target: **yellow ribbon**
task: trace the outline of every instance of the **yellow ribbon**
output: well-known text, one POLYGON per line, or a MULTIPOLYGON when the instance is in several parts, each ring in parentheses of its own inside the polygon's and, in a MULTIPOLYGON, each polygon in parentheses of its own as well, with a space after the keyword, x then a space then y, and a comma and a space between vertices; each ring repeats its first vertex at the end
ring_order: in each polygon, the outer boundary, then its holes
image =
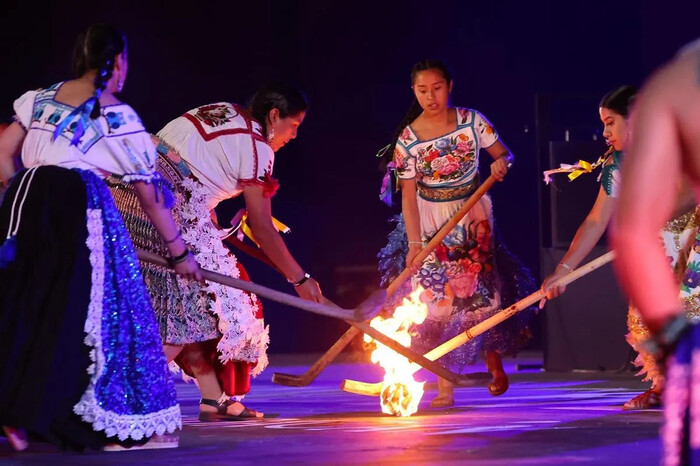
POLYGON ((571 165, 567 164, 560 164, 560 168, 549 170, 544 172, 544 179, 547 184, 551 181, 551 175, 559 173, 568 173, 568 177, 571 182, 584 173, 592 173, 596 168, 605 163, 609 156, 610 152, 609 151, 592 164, 584 160, 580 160, 575 164, 571 165))
MULTIPOLYGON (((240 233, 241 232, 257 245, 259 247, 260 247, 251 230, 247 222, 248 215, 247 210, 241 218, 238 226, 235 230, 239 230, 239 237, 242 241, 242 236, 240 233)), ((271 218, 276 230, 281 233, 288 233, 291 231, 290 228, 278 220, 274 217, 271 218)))

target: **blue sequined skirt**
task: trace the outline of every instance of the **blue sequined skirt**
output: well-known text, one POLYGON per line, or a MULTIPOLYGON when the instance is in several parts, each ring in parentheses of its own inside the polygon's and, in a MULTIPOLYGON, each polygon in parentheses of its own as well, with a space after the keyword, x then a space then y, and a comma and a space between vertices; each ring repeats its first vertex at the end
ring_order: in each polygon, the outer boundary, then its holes
MULTIPOLYGON (((149 297, 142 280, 135 251, 104 181, 91 172, 47 166, 36 169, 23 206, 17 236, 16 258, 5 268, 0 269, 0 424, 27 429, 31 435, 51 441, 66 449, 98 448, 109 442, 140 442, 156 433, 172 432, 182 424, 173 383, 169 374, 149 297)), ((18 185, 29 171, 17 174, 0 207, 0 234, 6 235, 11 217, 17 218, 17 202, 14 217, 11 211, 18 185)))

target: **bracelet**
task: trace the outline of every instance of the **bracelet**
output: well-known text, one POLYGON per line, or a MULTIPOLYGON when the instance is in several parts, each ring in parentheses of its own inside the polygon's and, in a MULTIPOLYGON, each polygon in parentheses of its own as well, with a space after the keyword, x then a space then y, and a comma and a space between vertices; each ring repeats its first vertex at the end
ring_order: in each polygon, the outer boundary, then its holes
POLYGON ((572 272, 574 269, 570 266, 564 262, 560 262, 558 265, 564 268, 570 272, 572 272))
POLYGON ((512 166, 514 163, 514 157, 512 153, 508 153, 499 157, 500 158, 504 158, 507 164, 508 168, 512 167, 512 166))
POLYGON ((165 244, 170 244, 174 242, 179 238, 181 237, 181 231, 178 230, 178 232, 174 238, 170 240, 164 240, 165 244))
POLYGON ((309 273, 304 273, 304 275, 300 280, 295 282, 291 280, 288 280, 288 282, 292 284, 294 287, 298 287, 302 285, 311 277, 309 273))
POLYGON ((183 262, 187 259, 190 253, 189 249, 186 248, 183 253, 179 255, 174 257, 170 257, 169 260, 170 264, 173 265, 183 262))
POLYGON ((423 244, 423 242, 421 241, 408 241, 409 246, 411 244, 417 244, 422 246, 423 244))

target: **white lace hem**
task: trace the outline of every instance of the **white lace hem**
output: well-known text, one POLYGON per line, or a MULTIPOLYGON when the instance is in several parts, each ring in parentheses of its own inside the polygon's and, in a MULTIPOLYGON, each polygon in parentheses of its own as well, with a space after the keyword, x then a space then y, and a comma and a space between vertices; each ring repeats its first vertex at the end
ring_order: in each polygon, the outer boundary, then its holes
MULTIPOLYGON (((210 282, 204 289, 216 296, 209 310, 218 317, 218 328, 222 336, 217 346, 221 362, 234 361, 257 362, 251 373, 253 377, 258 375, 268 366, 267 349, 269 342, 269 327, 265 325, 263 320, 255 317, 258 310, 257 298, 243 291, 210 282)), ((190 195, 188 202, 178 205, 182 216, 182 238, 197 249, 195 256, 201 267, 236 278, 240 276, 236 263, 236 257, 222 244, 220 233, 212 224, 207 206, 209 194, 203 186, 187 177, 182 182, 183 187, 189 191, 190 195)), ((186 286, 186 282, 180 282, 181 286, 186 286)))
POLYGON ((87 224, 88 234, 86 243, 90 251, 90 261, 92 270, 90 300, 84 330, 86 334, 84 343, 91 348, 90 357, 93 362, 86 371, 91 375, 89 385, 79 401, 74 407, 74 412, 81 417, 83 421, 90 423, 95 431, 104 431, 108 437, 116 436, 122 441, 130 438, 137 441, 155 434, 171 433, 181 428, 181 412, 178 404, 160 411, 143 415, 124 415, 106 410, 99 405, 95 395, 95 387, 104 370, 105 360, 101 335, 101 325, 103 308, 104 270, 104 260, 102 212, 98 209, 87 209, 87 224))

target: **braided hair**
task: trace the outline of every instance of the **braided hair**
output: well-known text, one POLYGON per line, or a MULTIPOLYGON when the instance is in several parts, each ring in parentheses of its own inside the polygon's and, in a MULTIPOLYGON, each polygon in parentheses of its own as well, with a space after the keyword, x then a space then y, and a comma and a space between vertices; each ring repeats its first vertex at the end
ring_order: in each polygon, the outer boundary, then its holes
POLYGON ((80 77, 90 70, 96 70, 94 94, 69 114, 55 129, 53 135, 54 141, 65 131, 74 131, 70 144, 77 145, 89 124, 89 119, 97 119, 100 115, 100 97, 112 75, 116 56, 125 51, 126 47, 126 41, 123 35, 113 26, 105 25, 90 26, 87 31, 79 36, 74 47, 73 66, 76 75, 80 77))
POLYGON ((263 135, 267 135, 267 118, 271 110, 275 108, 278 109, 280 118, 286 118, 290 116, 296 115, 308 109, 308 102, 305 96, 298 90, 289 84, 282 82, 275 82, 269 84, 258 90, 250 100, 248 108, 253 117, 262 125, 263 135))
POLYGON ((77 77, 81 76, 90 70, 97 70, 94 83, 95 87, 94 98, 95 102, 90 113, 90 118, 95 119, 100 116, 100 106, 99 99, 112 75, 116 56, 124 52, 126 48, 126 41, 124 35, 113 26, 105 24, 97 24, 90 27, 78 37, 75 44, 73 58, 73 70, 77 77))
MULTIPOLYGON (((391 137, 389 145, 384 147, 377 155, 381 160, 381 168, 383 172, 391 161, 392 161, 397 141, 403 130, 414 121, 423 111, 416 98, 414 98, 406 114, 391 137)), ((440 61, 428 59, 419 62, 414 65, 411 71, 411 84, 414 85, 416 77, 419 72, 430 70, 436 70, 440 72, 449 86, 452 81, 452 77, 450 72, 446 65, 440 61)))

